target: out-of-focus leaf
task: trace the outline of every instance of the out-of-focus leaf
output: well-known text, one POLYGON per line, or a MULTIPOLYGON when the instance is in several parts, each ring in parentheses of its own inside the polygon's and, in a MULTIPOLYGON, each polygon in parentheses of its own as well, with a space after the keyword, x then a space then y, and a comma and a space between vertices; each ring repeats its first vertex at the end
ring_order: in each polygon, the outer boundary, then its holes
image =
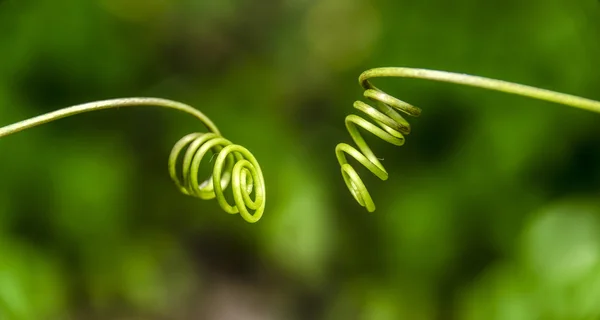
MULTIPOLYGON (((443 272, 443 266, 452 258, 456 248, 456 230, 451 227, 455 225, 453 220, 454 189, 450 183, 441 183, 430 174, 428 179, 424 177, 411 181, 407 180, 392 182, 385 182, 388 189, 384 194, 388 195, 389 202, 377 212, 380 223, 380 230, 386 242, 394 245, 383 248, 381 254, 387 256, 388 270, 410 270, 421 275, 425 282, 433 281, 433 277, 443 272), (437 194, 436 201, 431 201, 429 196, 433 193, 437 194)), ((398 277, 402 278, 402 273, 398 272, 398 277)))
POLYGON ((543 301, 544 310, 549 316, 557 318, 569 318, 586 319, 600 316, 600 304, 591 301, 600 301, 600 291, 593 288, 593 284, 597 284, 600 280, 600 205, 596 199, 570 199, 551 205, 532 216, 529 226, 524 232, 522 239, 522 257, 524 267, 537 282, 538 297, 539 301, 543 301))
POLYGON ((534 216, 523 236, 522 244, 523 254, 525 261, 532 271, 540 280, 549 285, 568 286, 578 280, 592 272, 600 265, 600 206, 592 201, 570 200, 546 208, 534 216))
POLYGON ((58 158, 50 172, 54 186, 52 191, 56 196, 56 205, 53 211, 53 220, 56 226, 64 236, 84 246, 88 243, 106 243, 106 238, 114 240, 121 236, 128 217, 125 209, 129 186, 135 182, 132 174, 132 164, 124 147, 109 138, 96 140, 91 137, 83 136, 62 141, 54 156, 58 158))
POLYGON ((187 257, 173 240, 163 235, 152 233, 135 240, 131 240, 111 250, 111 254, 104 254, 104 256, 91 255, 87 257, 85 262, 86 280, 88 284, 93 304, 97 309, 109 310, 116 297, 130 308, 136 310, 145 310, 155 314, 172 315, 178 312, 185 306, 184 302, 186 296, 198 289, 199 284, 187 257))
POLYGON ((594 319, 600 316, 600 290, 595 289, 600 279, 600 265, 598 258, 600 240, 598 231, 600 207, 595 199, 570 199, 551 205, 532 216, 528 228, 524 229, 521 238, 521 255, 509 263, 494 265, 472 284, 463 296, 459 313, 461 319, 530 319, 534 318, 555 319, 594 319))
POLYGON ((322 62, 336 69, 342 70, 352 68, 366 58, 380 37, 381 27, 377 9, 369 1, 359 0, 325 0, 314 2, 312 7, 306 17, 305 26, 308 47, 315 56, 317 61, 322 62), (347 33, 353 35, 346 38, 347 33))
POLYGON ((277 191, 280 197, 276 206, 271 206, 269 212, 261 222, 265 224, 265 235, 262 239, 264 248, 273 259, 297 276, 313 283, 318 283, 323 280, 324 272, 334 245, 336 228, 331 219, 331 203, 327 191, 327 183, 319 178, 319 170, 312 167, 310 162, 302 155, 296 154, 288 154, 279 158, 282 164, 279 176, 279 181, 271 183, 292 187, 277 191))
POLYGON ((55 258, 40 253, 32 248, 20 243, 2 238, 0 242, 0 319, 17 320, 51 319, 65 315, 67 291, 63 284, 65 280, 60 267, 55 258))
POLYGON ((538 302, 535 298, 534 293, 534 288, 531 283, 524 275, 517 265, 504 264, 495 266, 487 270, 481 277, 477 277, 470 287, 462 294, 457 313, 457 319, 464 320, 472 320, 481 319, 500 320, 509 319, 520 320, 535 319, 539 317, 541 313, 538 302))

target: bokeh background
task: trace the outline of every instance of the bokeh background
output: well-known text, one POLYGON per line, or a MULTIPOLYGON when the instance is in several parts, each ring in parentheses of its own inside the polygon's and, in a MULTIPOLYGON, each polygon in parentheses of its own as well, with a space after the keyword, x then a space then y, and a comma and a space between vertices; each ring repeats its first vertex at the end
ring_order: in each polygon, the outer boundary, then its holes
POLYGON ((227 138, 250 149, 261 164, 267 184, 267 209, 261 221, 253 225, 222 211, 216 201, 204 201, 180 194, 167 175, 167 157, 174 142, 187 133, 206 130, 198 121, 182 113, 150 107, 128 108, 83 114, 0 139, 0 319, 205 319, 210 320, 273 319, 376 320, 399 319, 600 319, 600 115, 516 96, 424 80, 384 79, 376 82, 382 89, 423 109, 421 117, 410 119, 413 131, 402 148, 366 135, 368 141, 389 172, 389 180, 381 181, 357 165, 378 207, 371 215, 356 203, 344 185, 333 150, 339 142, 352 142, 343 122, 363 93, 356 79, 361 72, 373 67, 408 66, 477 74, 600 99, 600 2, 593 0, 496 1, 302 0, 97 0, 0 1, 0 126, 70 105, 102 99, 131 96, 155 96, 187 102, 210 116, 227 138))

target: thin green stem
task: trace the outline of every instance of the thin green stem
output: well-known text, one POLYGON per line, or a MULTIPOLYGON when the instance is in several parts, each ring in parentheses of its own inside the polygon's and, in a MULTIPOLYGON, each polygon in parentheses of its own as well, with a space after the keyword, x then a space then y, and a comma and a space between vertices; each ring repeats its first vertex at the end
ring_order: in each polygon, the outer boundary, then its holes
POLYGON ((600 113, 600 101, 593 100, 572 95, 505 81, 470 75, 450 72, 415 68, 393 67, 387 68, 377 68, 368 70, 362 73, 359 78, 360 84, 366 88, 375 88, 369 84, 368 79, 379 77, 396 77, 415 78, 460 84, 529 97, 565 105, 590 111, 600 113))
POLYGON ((136 106, 155 106, 179 110, 189 114, 199 119, 210 131, 220 135, 218 128, 208 117, 198 110, 188 105, 178 102, 166 99, 145 97, 135 97, 131 98, 121 98, 99 101, 76 105, 41 115, 0 128, 0 138, 12 134, 37 126, 63 118, 81 113, 105 109, 136 106))

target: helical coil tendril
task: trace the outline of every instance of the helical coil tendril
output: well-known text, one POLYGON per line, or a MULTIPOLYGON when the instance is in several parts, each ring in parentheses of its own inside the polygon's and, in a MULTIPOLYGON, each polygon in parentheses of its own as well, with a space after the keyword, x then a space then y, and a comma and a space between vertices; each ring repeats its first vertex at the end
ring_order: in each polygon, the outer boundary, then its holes
POLYGON ((346 143, 341 143, 336 146, 336 155, 341 167, 342 176, 349 190, 358 203, 370 212, 375 211, 375 204, 364 183, 354 168, 347 161, 347 155, 353 158, 382 180, 388 180, 388 174, 379 160, 365 141, 359 130, 361 128, 383 140, 397 146, 402 146, 405 142, 404 135, 408 135, 411 130, 410 125, 407 121, 397 110, 411 116, 417 117, 422 113, 420 109, 389 95, 371 84, 362 74, 359 82, 364 89, 364 96, 374 102, 375 107, 361 101, 355 101, 353 106, 371 118, 373 123, 360 116, 352 114, 345 117, 345 125, 358 149, 346 143))
POLYGON ((506 81, 465 74, 434 70, 402 67, 387 67, 367 70, 359 76, 359 83, 365 89, 364 96, 375 103, 375 107, 360 101, 354 102, 354 107, 364 113, 371 118, 372 122, 356 115, 350 115, 346 117, 345 122, 347 128, 358 149, 346 143, 341 143, 336 146, 336 156, 340 165, 343 178, 349 190, 358 203, 370 212, 375 211, 375 206, 371 196, 357 172, 347 161, 347 155, 353 158, 382 180, 387 180, 388 174, 384 167, 366 143, 358 128, 362 129, 393 145, 402 146, 405 141, 404 135, 410 134, 410 125, 397 111, 416 117, 420 115, 421 109, 389 95, 371 84, 368 79, 379 77, 396 77, 422 79, 452 83, 508 93, 561 104, 594 112, 600 113, 600 101, 593 100, 572 95, 506 81))
POLYGON ((216 133, 191 133, 180 139, 173 148, 169 158, 169 172, 171 177, 180 190, 185 194, 203 199, 211 199, 216 198, 222 209, 228 213, 233 214, 240 213, 243 219, 251 223, 257 222, 262 216, 265 206, 265 185, 263 175, 259 165, 255 158, 245 147, 233 144, 216 133), (200 183, 198 177, 200 164, 210 150, 216 155, 206 161, 214 161, 212 176, 200 183), (223 193, 231 185, 232 189, 234 205, 229 204, 223 193), (185 151, 180 176, 177 169, 177 159, 185 151), (254 200, 251 196, 254 190, 254 200))
POLYGON ((209 132, 205 133, 194 133, 187 135, 178 141, 173 148, 169 160, 169 172, 174 182, 184 194, 204 199, 216 199, 223 210, 231 214, 240 213, 243 219, 251 223, 257 222, 261 218, 264 211, 266 198, 264 178, 259 165, 254 156, 244 147, 233 144, 222 137, 217 127, 208 117, 198 110, 184 103, 166 99, 147 97, 134 97, 112 99, 85 103, 61 109, 9 125, 0 128, 0 138, 37 126, 63 118, 81 113, 113 108, 140 106, 155 106, 182 111, 193 116, 198 119, 205 125, 209 132), (198 171, 202 160, 210 150, 216 157, 211 177, 199 184, 198 177, 198 171), (182 151, 186 150, 183 159, 181 180, 176 169, 177 160, 182 151), (223 193, 231 185, 234 204, 230 204, 223 193))

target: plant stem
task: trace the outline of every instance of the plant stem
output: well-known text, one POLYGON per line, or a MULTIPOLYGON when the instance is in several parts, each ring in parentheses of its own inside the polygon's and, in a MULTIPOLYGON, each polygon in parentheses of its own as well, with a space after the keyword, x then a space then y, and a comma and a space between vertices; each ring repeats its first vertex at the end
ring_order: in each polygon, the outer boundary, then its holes
POLYGON ((368 79, 378 77, 400 77, 425 79, 443 82, 447 82, 482 88, 492 90, 534 98, 578 108, 594 112, 600 113, 600 101, 593 100, 572 95, 505 81, 470 75, 450 72, 415 68, 392 67, 388 68, 378 68, 367 70, 360 75, 359 80, 360 84, 366 88, 374 88, 368 81, 368 79))
POLYGON ((105 109, 136 106, 155 106, 179 110, 189 114, 199 119, 210 131, 220 135, 218 128, 208 117, 198 110, 188 105, 178 102, 166 99, 145 97, 135 97, 131 98, 121 98, 92 102, 68 107, 41 115, 9 125, 0 128, 0 138, 12 134, 40 125, 70 116, 82 113, 87 112, 105 109))

